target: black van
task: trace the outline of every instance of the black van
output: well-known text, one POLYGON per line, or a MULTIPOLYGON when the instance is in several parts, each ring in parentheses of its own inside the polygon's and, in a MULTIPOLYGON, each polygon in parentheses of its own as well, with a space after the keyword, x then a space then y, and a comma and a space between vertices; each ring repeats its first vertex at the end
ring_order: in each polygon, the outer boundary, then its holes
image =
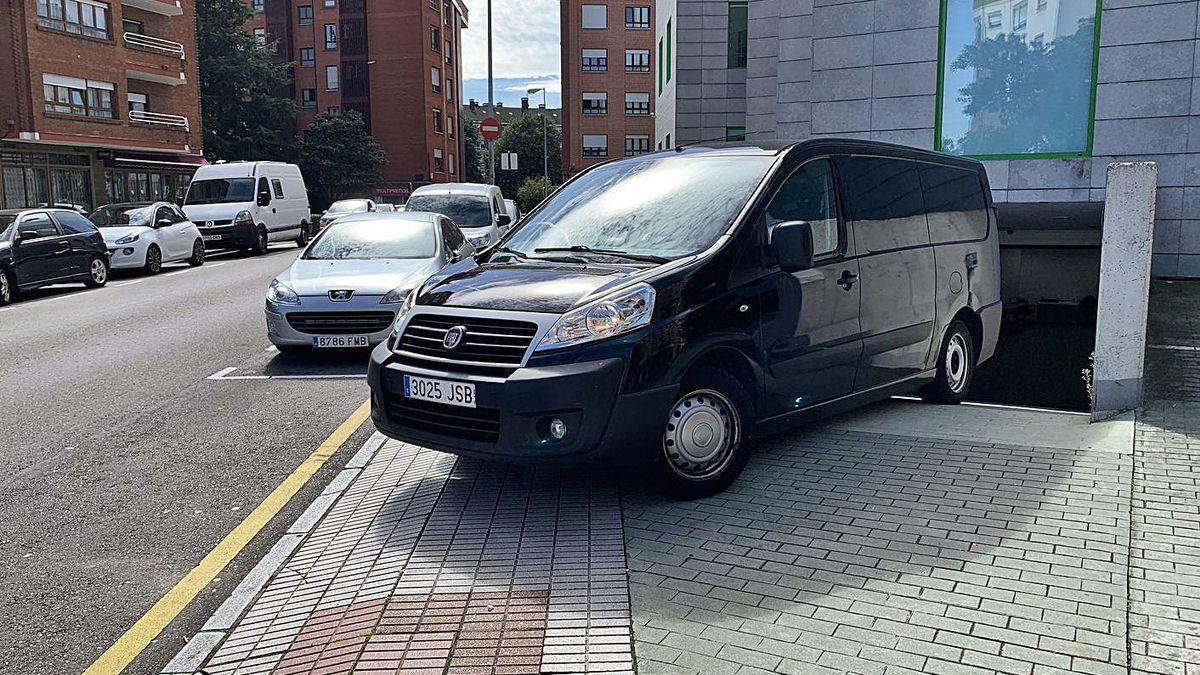
POLYGON ((955 404, 966 396, 976 364, 993 355, 1001 316, 996 225, 984 168, 976 161, 876 142, 828 139, 779 146, 743 145, 680 149, 610 162, 584 171, 555 192, 496 245, 441 271, 407 297, 390 339, 373 351, 369 373, 373 421, 388 436, 462 455, 505 461, 653 466, 663 490, 683 496, 707 495, 725 489, 741 473, 753 438, 902 392, 919 390, 927 400, 955 404))

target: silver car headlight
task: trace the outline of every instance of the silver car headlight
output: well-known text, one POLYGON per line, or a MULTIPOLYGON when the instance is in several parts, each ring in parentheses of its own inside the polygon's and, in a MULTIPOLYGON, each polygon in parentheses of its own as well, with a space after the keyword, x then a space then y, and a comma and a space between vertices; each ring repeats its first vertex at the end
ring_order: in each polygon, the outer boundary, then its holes
POLYGON ((653 313, 655 289, 646 283, 639 283, 631 288, 597 300, 579 308, 570 311, 560 317, 540 342, 535 351, 549 350, 608 338, 625 333, 649 324, 653 313))
POLYGON ((382 304, 390 304, 407 303, 409 296, 416 290, 410 286, 404 286, 393 289, 383 296, 380 302, 382 304))
POLYGON ((275 278, 270 284, 266 294, 267 300, 278 305, 300 305, 300 300, 295 291, 275 278))

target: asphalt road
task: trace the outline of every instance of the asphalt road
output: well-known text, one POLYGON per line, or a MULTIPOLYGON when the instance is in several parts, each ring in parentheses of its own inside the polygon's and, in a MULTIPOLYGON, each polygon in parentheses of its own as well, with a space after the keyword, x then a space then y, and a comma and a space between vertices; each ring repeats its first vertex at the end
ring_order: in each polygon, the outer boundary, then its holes
MULTIPOLYGON (((41 291, 0 311, 0 630, 0 673, 80 673, 200 560, 285 477, 368 397, 364 379, 207 379, 230 366, 239 374, 365 373, 366 353, 326 359, 284 357, 268 349, 262 310, 265 287, 298 254, 296 247, 277 245, 265 257, 213 256, 204 267, 169 266, 157 277, 115 276, 104 290, 67 285, 41 291)), ((368 436, 370 429, 361 427, 291 503, 125 672, 157 673, 368 436)))

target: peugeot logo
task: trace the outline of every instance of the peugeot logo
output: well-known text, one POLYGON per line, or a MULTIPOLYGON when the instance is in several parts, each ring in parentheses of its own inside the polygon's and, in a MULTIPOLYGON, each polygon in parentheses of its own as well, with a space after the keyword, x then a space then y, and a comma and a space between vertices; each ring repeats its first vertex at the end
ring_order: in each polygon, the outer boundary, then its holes
POLYGON ((464 326, 455 326, 447 330, 443 340, 443 347, 447 350, 452 350, 458 347, 461 343, 465 335, 466 330, 464 326))
POLYGON ((354 291, 352 290, 330 290, 328 293, 330 300, 334 302, 344 302, 348 301, 352 298, 354 291))

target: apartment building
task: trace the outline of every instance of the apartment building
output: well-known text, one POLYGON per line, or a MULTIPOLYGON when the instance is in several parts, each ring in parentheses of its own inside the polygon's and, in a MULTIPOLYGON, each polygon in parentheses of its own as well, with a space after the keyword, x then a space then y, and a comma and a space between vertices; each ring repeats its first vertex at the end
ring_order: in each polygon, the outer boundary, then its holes
POLYGON ((355 110, 363 115, 370 132, 388 154, 389 161, 382 171, 384 182, 376 194, 391 199, 403 199, 416 184, 461 180, 460 169, 462 125, 459 96, 461 81, 461 32, 467 25, 467 9, 461 0, 247 0, 256 13, 246 27, 263 41, 274 45, 277 59, 290 65, 294 77, 287 95, 293 96, 300 110, 296 131, 300 134, 316 114, 355 110))
POLYGON ((0 4, 0 139, 0 209, 61 203, 89 209, 108 202, 174 198, 202 160, 194 4, 193 0, 33 0, 0 4))
POLYGON ((563 171, 569 176, 588 166, 617 157, 636 155, 652 151, 654 130, 654 0, 564 0, 561 4, 563 171))

